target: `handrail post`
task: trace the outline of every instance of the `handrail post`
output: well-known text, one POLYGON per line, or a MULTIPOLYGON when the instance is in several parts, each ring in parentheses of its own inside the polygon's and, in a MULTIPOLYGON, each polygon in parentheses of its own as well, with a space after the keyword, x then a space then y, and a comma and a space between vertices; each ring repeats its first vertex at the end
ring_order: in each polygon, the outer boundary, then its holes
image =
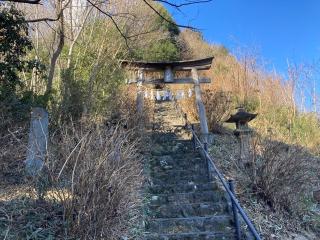
MULTIPOLYGON (((236 239, 239 240, 241 239, 241 233, 239 221, 238 216, 237 209, 235 204, 233 200, 231 198, 232 208, 233 214, 235 227, 236 235, 236 239)), ((230 191, 235 195, 234 184, 234 182, 231 178, 229 181, 228 179, 229 187, 230 191)))
POLYGON ((208 146, 207 142, 205 142, 203 143, 204 147, 204 149, 207 153, 208 151, 208 146))
POLYGON ((187 128, 188 122, 187 117, 187 113, 184 113, 185 127, 186 130, 187 128))
POLYGON ((193 146, 193 150, 196 151, 196 139, 194 135, 194 124, 191 124, 192 134, 192 140, 193 146))
POLYGON ((204 142, 203 144, 203 148, 205 152, 204 153, 205 158, 207 166, 208 176, 208 180, 211 181, 212 181, 212 176, 211 171, 210 162, 208 158, 206 153, 208 153, 208 146, 207 142, 204 142))

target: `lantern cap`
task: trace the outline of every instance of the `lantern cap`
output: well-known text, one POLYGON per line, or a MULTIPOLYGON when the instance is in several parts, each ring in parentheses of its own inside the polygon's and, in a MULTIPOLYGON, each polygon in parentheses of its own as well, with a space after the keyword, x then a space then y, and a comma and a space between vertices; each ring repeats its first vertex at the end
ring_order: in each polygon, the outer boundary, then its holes
POLYGON ((250 113, 245 110, 245 108, 241 107, 239 107, 237 113, 235 114, 230 116, 230 118, 224 122, 231 123, 240 123, 245 124, 249 122, 255 118, 259 114, 250 113))

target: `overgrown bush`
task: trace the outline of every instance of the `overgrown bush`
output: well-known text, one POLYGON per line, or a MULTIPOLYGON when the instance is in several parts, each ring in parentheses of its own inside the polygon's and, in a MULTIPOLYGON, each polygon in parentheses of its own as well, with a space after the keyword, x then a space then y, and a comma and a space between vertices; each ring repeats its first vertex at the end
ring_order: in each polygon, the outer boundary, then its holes
MULTIPOLYGON (((230 92, 217 91, 210 89, 204 89, 202 92, 202 100, 205 106, 206 112, 209 131, 217 133, 218 132, 224 131, 222 124, 227 118, 235 106, 230 92)), ((199 120, 197 107, 195 99, 195 95, 194 97, 182 99, 178 101, 180 106, 182 107, 183 112, 187 113, 188 119, 193 122, 193 121, 197 122, 199 120)), ((184 92, 188 92, 188 88, 184 88, 184 92)))
POLYGON ((130 235, 129 230, 137 226, 139 212, 138 210, 140 203, 139 189, 143 180, 142 173, 142 165, 141 158, 137 152, 139 141, 138 139, 130 139, 133 133, 124 130, 118 125, 107 128, 98 125, 85 123, 78 126, 72 125, 62 127, 52 138, 52 149, 49 155, 48 162, 48 168, 52 175, 54 187, 51 195, 57 200, 63 203, 64 215, 70 230, 70 236, 83 239, 95 239, 97 238, 118 239, 122 236, 126 236, 130 235))
POLYGON ((27 121, 18 121, 15 119, 10 111, 5 109, 5 106, 1 106, 0 102, 0 107, 2 111, 0 113, 0 178, 2 179, 1 184, 9 184, 7 183, 15 184, 23 183, 24 179, 23 178, 24 162, 26 154, 26 148, 28 136, 28 132, 29 124, 27 121))
POLYGON ((251 181, 253 184, 253 191, 262 198, 273 208, 277 210, 284 210, 289 213, 295 215, 303 214, 307 207, 303 204, 312 197, 312 185, 317 181, 315 167, 316 164, 315 157, 310 154, 307 150, 299 146, 289 145, 276 141, 265 140, 265 141, 256 143, 254 149, 254 159, 252 169, 253 172, 247 177, 251 177, 251 181))
POLYGON ((236 182, 236 192, 241 204, 245 209, 261 233, 264 239, 286 239, 287 234, 312 229, 319 234, 319 214, 313 211, 315 205, 312 200, 312 191, 317 182, 319 182, 319 159, 313 155, 305 148, 299 146, 286 144, 269 138, 267 139, 257 135, 253 139, 251 164, 244 164, 240 159, 239 140, 230 131, 230 134, 215 134, 214 139, 214 143, 210 148, 210 152, 219 168, 228 178, 233 178, 236 182))
POLYGON ((182 108, 183 112, 187 114, 188 120, 192 121, 193 122, 198 122, 199 120, 198 112, 196 102, 194 97, 189 98, 183 99, 178 101, 182 108))
MULTIPOLYGON (((25 142, 21 142, 21 147, 15 149, 23 155, 12 163, 20 162, 21 171, 16 170, 16 177, 21 178, 25 187, 5 198, 3 194, 0 195, 0 236, 9 239, 50 239, 54 238, 61 239, 121 239, 121 237, 137 237, 140 232, 140 206, 142 201, 139 190, 143 181, 142 168, 142 158, 140 154, 140 142, 133 130, 124 129, 122 125, 105 126, 103 123, 79 122, 73 124, 63 125, 52 134, 46 161, 46 170, 43 174, 48 174, 43 192, 44 199, 37 199, 37 194, 32 186, 33 182, 29 182, 24 178, 23 163, 25 156, 25 142)), ((2 156, 1 161, 2 167, 4 158, 2 156)))
POLYGON ((205 105, 206 111, 209 130, 213 132, 220 132, 222 128, 222 124, 225 119, 229 116, 233 106, 231 95, 230 93, 219 91, 211 91, 207 89, 207 90, 203 92, 203 101, 205 105))

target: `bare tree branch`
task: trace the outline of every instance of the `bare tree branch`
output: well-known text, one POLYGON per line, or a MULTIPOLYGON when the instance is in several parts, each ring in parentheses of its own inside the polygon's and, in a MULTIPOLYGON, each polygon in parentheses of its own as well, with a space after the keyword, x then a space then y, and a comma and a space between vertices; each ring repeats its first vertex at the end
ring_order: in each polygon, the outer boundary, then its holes
POLYGON ((54 22, 59 20, 62 14, 61 13, 55 18, 46 18, 32 19, 28 19, 25 21, 29 23, 42 22, 54 22))
MULTIPOLYGON (((26 22, 31 23, 40 22, 44 21, 42 22, 51 22, 60 20, 60 19, 62 16, 63 12, 69 4, 71 0, 68 0, 64 5, 56 16, 55 18, 47 18, 31 19, 27 19, 26 22)), ((5 0, 8 1, 17 1, 15 0, 5 0)), ((19 1, 21 0, 17 0, 19 1)), ((40 1, 42 0, 38 0, 40 1)))
POLYGON ((33 4, 41 4, 40 1, 42 0, 3 0, 1 1, 12 2, 20 3, 33 4))
POLYGON ((171 1, 163 0, 154 0, 154 1, 163 3, 176 8, 179 8, 184 6, 197 4, 204 3, 212 2, 214 0, 205 0, 193 1, 189 1, 182 3, 179 4, 170 2, 171 1))
POLYGON ((167 22, 174 25, 178 27, 194 30, 198 30, 196 28, 189 26, 185 25, 181 25, 176 23, 169 19, 165 17, 154 7, 146 0, 143 0, 143 2, 147 5, 160 17, 167 22))
POLYGON ((92 6, 105 15, 112 21, 115 26, 117 30, 123 38, 125 41, 125 43, 128 49, 130 49, 128 42, 128 37, 124 34, 115 20, 111 14, 103 10, 94 3, 89 0, 87 0, 92 6))
MULTIPOLYGON (((129 39, 137 37, 141 35, 147 34, 152 32, 152 30, 132 35, 127 35, 123 32, 121 28, 115 19, 115 17, 125 17, 126 13, 116 14, 112 14, 104 10, 98 5, 103 3, 101 2, 95 2, 92 0, 86 0, 88 3, 110 19, 119 33, 125 41, 126 46, 130 49, 128 42, 129 39)), ((186 0, 181 3, 174 3, 169 0, 152 0, 152 1, 161 3, 166 4, 180 10, 180 8, 184 6, 197 4, 210 2, 214 0, 186 0)), ((198 30, 191 26, 178 24, 166 17, 162 14, 151 4, 149 0, 142 0, 146 5, 162 19, 167 22, 173 25, 181 28, 185 28, 193 30, 198 30)), ((63 11, 68 4, 69 4, 70 0, 62 7, 62 8, 58 14, 53 18, 47 17, 36 19, 31 19, 25 20, 29 23, 42 22, 42 21, 47 22, 52 22, 59 21, 63 15, 63 11)), ((41 4, 41 0, 2 0, 4 1, 22 3, 37 4, 41 4)), ((137 16, 131 16, 135 18, 137 16)))
MULTIPOLYGON (((184 6, 197 4, 202 3, 207 3, 212 1, 214 0, 207 0, 189 1, 181 3, 173 3, 167 0, 152 0, 154 1, 163 3, 171 6, 177 8, 183 7, 184 6)), ((18 3, 35 4, 40 4, 41 0, 3 0, 1 1, 14 2, 18 3)))

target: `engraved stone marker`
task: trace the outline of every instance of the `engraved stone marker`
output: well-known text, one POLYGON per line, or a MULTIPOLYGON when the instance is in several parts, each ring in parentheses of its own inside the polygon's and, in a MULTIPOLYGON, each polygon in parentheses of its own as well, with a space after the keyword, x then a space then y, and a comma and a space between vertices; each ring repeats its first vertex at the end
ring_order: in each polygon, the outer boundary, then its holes
POLYGON ((48 135, 48 123, 49 125, 48 114, 44 108, 36 107, 32 109, 31 116, 31 120, 29 136, 27 153, 27 157, 25 162, 26 164, 26 171, 28 175, 33 176, 38 176, 41 171, 44 165, 46 153, 47 153, 48 135))

